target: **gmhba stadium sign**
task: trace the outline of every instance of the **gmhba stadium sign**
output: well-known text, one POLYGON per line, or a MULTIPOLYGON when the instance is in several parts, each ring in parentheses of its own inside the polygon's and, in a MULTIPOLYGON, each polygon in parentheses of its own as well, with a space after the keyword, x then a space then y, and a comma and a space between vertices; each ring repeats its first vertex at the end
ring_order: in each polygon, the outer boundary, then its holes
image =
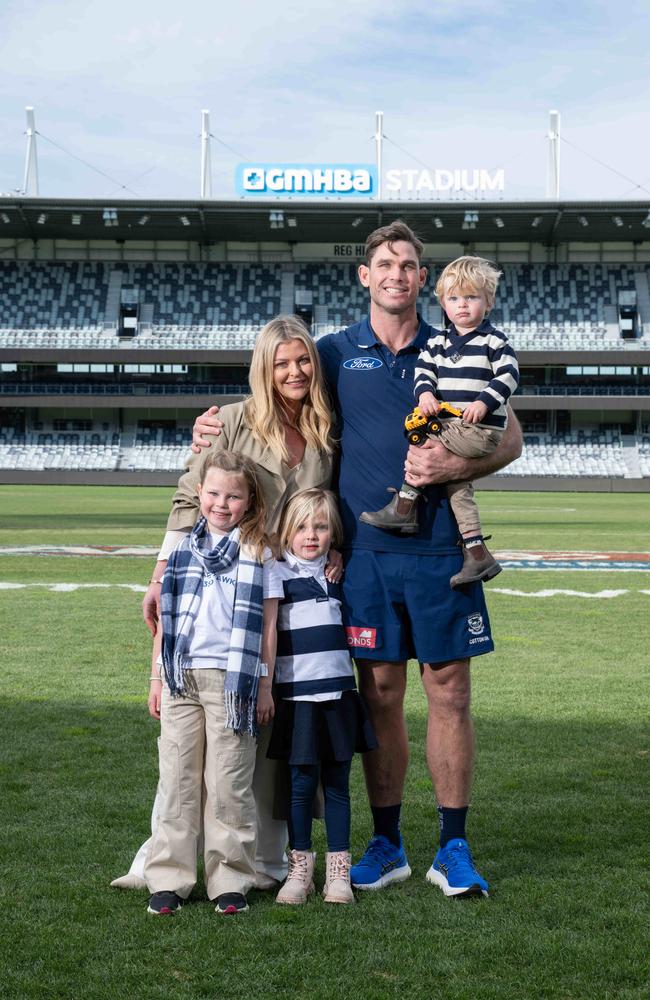
MULTIPOLYGON (((269 164, 247 163, 238 165, 235 180, 237 195, 244 197, 346 197, 358 199, 369 199, 377 196, 378 189, 378 176, 376 167, 368 164, 269 164)), ((479 168, 441 169, 389 169, 384 176, 384 190, 389 197, 414 196, 430 197, 437 194, 447 195, 503 192, 505 184, 504 171, 479 168)))
POLYGON ((377 192, 377 173, 374 166, 361 164, 239 164, 236 173, 236 190, 239 195, 250 196, 270 196, 274 195, 297 196, 333 196, 372 197, 377 192))
POLYGON ((392 193, 450 193, 504 191, 505 178, 503 169, 489 170, 480 168, 464 169, 392 169, 387 171, 385 177, 385 191, 392 193))

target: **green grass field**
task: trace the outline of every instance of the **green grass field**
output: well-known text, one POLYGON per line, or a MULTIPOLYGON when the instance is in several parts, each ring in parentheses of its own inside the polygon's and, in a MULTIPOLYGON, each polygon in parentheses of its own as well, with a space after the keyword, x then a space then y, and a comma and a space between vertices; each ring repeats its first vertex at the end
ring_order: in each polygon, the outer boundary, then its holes
MULTIPOLYGON (((239 920, 218 918, 199 887, 178 918, 159 920, 146 916, 146 893, 112 891, 108 881, 125 870, 146 832, 156 779, 155 724, 147 715, 148 637, 139 617, 140 594, 114 584, 144 584, 152 566, 149 558, 18 557, 0 554, 0 583, 32 583, 32 587, 0 590, 3 734, 0 768, 2 783, 0 941, 3 957, 2 996, 9 998, 254 998, 258 997, 379 998, 637 1000, 650 996, 647 954, 648 898, 647 869, 647 620, 650 607, 650 573, 505 571, 488 589, 497 652, 474 661, 474 698, 478 759, 469 830, 475 858, 492 886, 490 900, 450 901, 423 880, 434 853, 436 816, 423 753, 425 716, 417 669, 411 670, 407 709, 412 754, 406 791, 403 828, 413 874, 408 883, 361 897, 353 908, 326 907, 319 898, 299 909, 275 907, 269 895, 251 893, 251 911, 239 920), (55 592, 34 583, 104 583, 104 588, 55 592), (623 590, 617 597, 534 596, 551 588, 590 594, 623 590)), ((169 499, 170 489, 0 487, 0 544, 157 544, 169 499)), ((642 495, 482 493, 479 501, 495 549, 648 550, 648 499, 642 495)), ((358 855, 371 831, 359 761, 353 767, 353 851, 358 855)), ((320 878, 324 848, 322 828, 315 824, 320 878)))

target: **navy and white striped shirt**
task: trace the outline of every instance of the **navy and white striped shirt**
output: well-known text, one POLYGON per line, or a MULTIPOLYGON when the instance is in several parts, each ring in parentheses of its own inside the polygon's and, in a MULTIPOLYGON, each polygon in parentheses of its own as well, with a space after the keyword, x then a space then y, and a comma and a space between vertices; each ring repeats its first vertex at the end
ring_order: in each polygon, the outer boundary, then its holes
POLYGON ((283 699, 319 701, 339 699, 343 691, 357 688, 344 628, 342 623, 340 585, 328 583, 324 574, 326 556, 310 561, 300 559, 289 552, 284 552, 284 560, 276 563, 275 570, 284 587, 284 597, 279 600, 277 627, 277 651, 275 669, 275 682, 278 695, 283 699))
POLYGON ((444 331, 436 331, 420 354, 415 371, 415 398, 425 391, 433 392, 438 400, 447 402, 462 409, 469 403, 478 400, 487 405, 488 413, 479 424, 483 426, 505 428, 507 420, 506 403, 519 384, 519 371, 516 355, 506 336, 485 319, 475 331, 466 335, 459 335, 452 324, 444 331))

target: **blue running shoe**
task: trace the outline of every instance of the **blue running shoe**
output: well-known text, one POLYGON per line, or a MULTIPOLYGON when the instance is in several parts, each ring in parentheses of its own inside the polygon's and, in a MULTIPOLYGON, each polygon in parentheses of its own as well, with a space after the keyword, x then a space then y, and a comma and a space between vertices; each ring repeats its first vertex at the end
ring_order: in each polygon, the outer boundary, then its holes
POLYGON ((379 835, 372 838, 362 858, 350 870, 350 877, 353 887, 364 890, 374 890, 382 888, 394 882, 400 882, 406 880, 411 874, 401 838, 399 847, 395 847, 385 836, 379 835))
POLYGON ((465 897, 480 895, 488 896, 488 884, 476 870, 468 844, 464 839, 457 838, 449 841, 445 847, 439 849, 431 867, 427 873, 426 878, 430 883, 438 885, 447 896, 454 896, 465 897))

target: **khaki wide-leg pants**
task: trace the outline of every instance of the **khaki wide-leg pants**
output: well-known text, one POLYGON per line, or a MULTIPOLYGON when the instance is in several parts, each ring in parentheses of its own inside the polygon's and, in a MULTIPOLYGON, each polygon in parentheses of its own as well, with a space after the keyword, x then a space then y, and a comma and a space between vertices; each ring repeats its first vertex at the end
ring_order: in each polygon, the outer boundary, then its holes
POLYGON ((224 695, 225 672, 217 669, 192 671, 192 686, 186 697, 172 698, 166 686, 163 690, 159 750, 160 781, 159 786, 158 819, 144 867, 144 875, 150 892, 169 890, 186 899, 196 882, 199 841, 203 828, 205 881, 210 900, 225 892, 247 893, 255 882, 256 812, 252 786, 256 754, 255 738, 226 729, 224 695))

